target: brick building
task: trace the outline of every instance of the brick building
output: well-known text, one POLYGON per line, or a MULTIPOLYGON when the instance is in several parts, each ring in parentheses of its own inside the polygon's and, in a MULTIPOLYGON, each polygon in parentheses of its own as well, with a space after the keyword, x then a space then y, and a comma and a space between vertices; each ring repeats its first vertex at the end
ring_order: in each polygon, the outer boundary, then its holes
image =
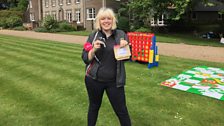
POLYGON ((48 15, 52 15, 56 20, 60 21, 65 20, 71 23, 77 23, 77 25, 82 26, 88 30, 92 30, 93 28, 93 23, 95 19, 95 17, 98 11, 101 7, 107 7, 112 8, 116 13, 119 8, 119 7, 122 2, 126 2, 129 0, 29 0, 30 21, 37 22, 41 21, 44 17, 48 15))
POLYGON ((28 8, 29 12, 29 17, 31 18, 29 18, 31 22, 34 21, 38 22, 42 20, 43 18, 43 14, 42 16, 43 11, 42 6, 39 5, 42 5, 42 0, 29 0, 29 10, 28 8))

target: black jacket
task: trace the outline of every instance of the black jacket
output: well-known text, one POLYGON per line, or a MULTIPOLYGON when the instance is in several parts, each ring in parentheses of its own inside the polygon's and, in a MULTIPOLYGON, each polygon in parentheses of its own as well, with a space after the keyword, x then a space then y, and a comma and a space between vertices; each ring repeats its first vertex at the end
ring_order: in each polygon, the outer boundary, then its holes
MULTIPOLYGON (((117 87, 121 87, 125 85, 126 79, 126 75, 124 63, 126 61, 119 60, 121 61, 117 61, 116 79, 116 83, 117 87)), ((122 38, 128 41, 128 38, 126 34, 121 30, 114 30, 113 33, 115 36, 115 40, 116 44, 120 44, 120 39, 122 38)), ((82 57, 82 58, 85 64, 86 64, 86 69, 88 65, 92 63, 94 59, 90 61, 88 59, 88 52, 84 49, 83 48, 82 57)), ((92 42, 96 33, 95 31, 94 33, 90 34, 88 40, 89 40, 88 42, 92 44, 92 42)), ((101 31, 98 31, 98 33, 97 38, 102 37, 103 37, 103 35, 101 31)), ((98 72, 96 71, 95 71, 93 72, 98 72)))

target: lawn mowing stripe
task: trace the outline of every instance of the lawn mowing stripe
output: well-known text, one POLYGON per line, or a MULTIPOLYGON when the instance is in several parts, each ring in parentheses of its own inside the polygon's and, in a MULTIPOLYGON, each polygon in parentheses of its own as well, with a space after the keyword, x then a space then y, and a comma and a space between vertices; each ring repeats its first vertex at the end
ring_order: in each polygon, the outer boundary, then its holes
POLYGON ((52 54, 52 53, 55 54, 61 55, 63 56, 67 56, 72 54, 79 53, 81 58, 81 50, 77 50, 72 52, 72 53, 70 52, 60 51, 48 49, 45 49, 33 46, 21 45, 13 43, 5 42, 1 42, 4 43, 0 46, 3 47, 8 46, 15 47, 24 48, 22 49, 30 50, 38 52, 44 52, 52 54))
MULTIPOLYGON (((31 65, 45 69, 50 72, 60 71, 58 72, 61 73, 68 75, 66 76, 70 75, 71 77, 78 76, 76 75, 80 76, 84 75, 84 65, 81 68, 80 65, 84 63, 80 63, 82 62, 78 63, 78 65, 76 61, 74 64, 61 63, 64 65, 58 65, 57 66, 58 62, 55 66, 55 62, 48 62, 51 60, 44 61, 46 60, 38 59, 29 59, 29 57, 25 56, 25 58, 23 57, 19 57, 19 58, 12 55, 7 55, 6 53, 6 57, 8 57, 8 60, 5 61, 5 63, 1 63, 1 68, 5 68, 5 67, 9 69, 9 70, 13 69, 16 70, 20 68, 21 67, 29 66, 31 65), (83 71, 83 72, 80 73, 80 71, 83 71), (13 64, 15 65, 12 65, 13 64), (73 71, 75 72, 72 72, 73 71)), ((28 72, 27 74, 29 74, 28 72)))
MULTIPOLYGON (((70 94, 72 94, 77 91, 81 91, 79 90, 84 88, 82 87, 81 89, 80 86, 84 86, 83 83, 83 77, 78 77, 79 79, 73 79, 75 75, 76 74, 71 75, 70 77, 66 75, 63 73, 57 71, 55 72, 48 72, 52 70, 38 69, 37 67, 29 66, 25 66, 27 67, 22 67, 9 71, 5 71, 6 68, 1 68, 4 73, 1 78, 3 79, 7 79, 14 78, 13 80, 18 84, 22 86, 25 85, 22 83, 26 82, 30 84, 31 87, 33 84, 37 84, 39 86, 47 86, 44 88, 48 87, 51 90, 57 90, 57 91, 62 93, 63 94, 61 91, 66 91, 63 93, 70 94), (71 86, 73 87, 72 89, 76 91, 72 92, 71 93, 71 88, 67 88, 69 90, 65 90, 68 86, 71 87, 71 86), (52 75, 55 78, 51 78, 52 75), (20 72, 15 72, 18 71, 20 72), (75 85, 77 86, 74 86, 75 85)), ((77 78, 77 76, 75 77, 77 78)))
POLYGON ((7 39, 9 40, 5 40, 4 42, 8 42, 6 41, 17 43, 17 44, 21 42, 23 42, 23 44, 33 44, 37 46, 53 47, 58 48, 63 48, 68 50, 72 50, 76 49, 76 46, 73 45, 75 45, 79 46, 79 45, 72 43, 73 44, 63 43, 63 44, 68 46, 59 46, 58 47, 57 42, 49 42, 53 44, 43 44, 47 42, 46 41, 44 42, 38 43, 37 39, 35 42, 35 40, 29 41, 25 40, 27 39, 23 40, 17 40, 7 39))
POLYGON ((6 126, 10 124, 10 125, 14 125, 11 122, 12 121, 16 119, 11 119, 16 117, 16 116, 20 118, 27 116, 29 116, 29 118, 37 116, 36 115, 35 113, 27 112, 27 105, 25 109, 24 110, 25 105, 26 104, 21 104, 20 99, 24 99, 19 95, 21 93, 14 90, 12 90, 16 87, 11 88, 11 84, 14 83, 12 84, 16 83, 17 85, 17 82, 13 81, 12 83, 12 79, 9 79, 1 78, 1 83, 0 88, 3 89, 5 89, 0 92, 0 97, 1 97, 0 101, 1 105, 0 108, 0 112, 3 112, 0 115, 1 115, 1 119, 0 124, 2 123, 2 125, 6 126), (10 122, 8 121, 5 119, 4 121, 4 116, 11 120, 10 122), (24 107, 22 107, 23 105, 24 107))
POLYGON ((77 50, 79 49, 75 50, 71 50, 74 51, 72 53, 70 52, 63 51, 59 51, 51 49, 45 49, 33 46, 30 46, 18 44, 7 42, 1 42, 4 43, 0 46, 3 47, 7 45, 11 45, 21 47, 23 47, 27 49, 27 48, 30 49, 35 49, 39 51, 43 51, 41 50, 46 51, 50 51, 56 53, 54 52, 64 53, 69 55, 70 54, 70 55, 76 53, 80 53, 81 55, 81 49, 77 50))
MULTIPOLYGON (((130 62, 132 63, 126 63, 126 67, 128 76, 126 77, 129 78, 133 78, 137 79, 141 81, 144 81, 146 77, 147 78, 152 78, 153 76, 153 78, 155 77, 166 76, 168 77, 173 76, 168 73, 170 72, 162 72, 164 71, 163 69, 159 69, 159 71, 157 67, 149 69, 148 70, 147 65, 137 64, 139 63, 134 63, 130 62), (138 73, 137 75, 135 74, 128 74, 130 73, 138 73), (159 74, 160 73, 162 74, 159 74)), ((179 68, 180 70, 182 69, 180 68, 179 68)))
MULTIPOLYGON (((34 51, 31 49, 26 49, 18 47, 12 46, 6 46, 1 48, 0 47, 0 51, 3 50, 11 49, 10 53, 12 53, 12 51, 18 53, 14 55, 17 55, 15 56, 22 57, 19 55, 32 55, 37 56, 43 58, 51 58, 59 61, 65 59, 69 59, 70 62, 72 62, 72 61, 77 59, 81 59, 81 55, 80 57, 81 54, 75 54, 77 53, 66 55, 64 55, 64 53, 59 54, 58 52, 53 53, 55 52, 48 53, 51 51, 48 51, 44 52, 40 50, 41 51, 34 51)), ((4 53, 4 51, 1 52, 4 53)))
POLYGON ((40 116, 43 115, 42 120, 43 121, 49 121, 47 120, 46 120, 46 116, 51 118, 48 119, 53 119, 51 123, 54 123, 50 125, 52 125, 58 121, 62 121, 68 125, 70 124, 71 126, 71 121, 76 124, 77 119, 81 119, 74 113, 80 110, 83 106, 79 104, 67 104, 69 106, 65 106, 64 102, 66 103, 70 102, 71 103, 71 100, 59 95, 52 94, 52 92, 49 93, 50 89, 48 91, 47 89, 43 91, 43 89, 39 90, 36 90, 40 87, 31 87, 30 85, 22 87, 21 86, 16 84, 12 84, 11 80, 7 80, 8 83, 11 83, 11 85, 8 85, 9 89, 7 97, 16 101, 17 101, 17 104, 22 104, 20 105, 21 109, 25 111, 23 112, 27 112, 35 114, 40 116), (79 106, 74 106, 74 105, 78 105, 79 106), (16 92, 16 96, 14 95, 16 92), (69 109, 66 107, 70 107, 69 109), (32 91, 35 90, 35 92, 32 91))
POLYGON ((11 53, 15 52, 14 53, 14 55, 17 55, 20 57, 21 54, 23 54, 32 56, 34 58, 41 58, 46 60, 50 60, 49 59, 56 61, 54 62, 65 61, 69 63, 70 61, 71 63, 75 61, 73 60, 80 59, 81 61, 81 54, 65 55, 59 56, 52 52, 52 54, 48 53, 50 51, 44 51, 46 50, 40 51, 35 51, 28 49, 25 50, 24 48, 16 48, 15 46, 11 46, 9 45, 7 46, 1 47, 0 51, 4 49, 6 51, 2 51, 2 53, 7 52, 7 50, 11 53), (20 54, 19 56, 18 54, 20 54), (12 51, 9 51, 10 50, 12 51))
MULTIPOLYGON (((73 73, 72 77, 76 76, 74 75, 73 73)), ((26 73, 31 73, 29 71, 26 73)), ((19 71, 21 71, 20 69, 19 71)), ((76 71, 75 69, 74 71, 76 71)), ((14 58, 13 57, 13 59, 14 59, 14 58)), ((17 61, 17 60, 16 59, 16 61, 17 61)), ((32 68, 32 67, 31 66, 31 68, 32 68)), ((60 73, 61 73, 61 72, 60 71, 60 73)), ((62 74, 63 74, 63 73, 62 72, 62 74)))
MULTIPOLYGON (((159 86, 157 82, 164 79, 164 74, 167 76, 173 75, 193 65, 199 65, 208 64, 222 67, 223 64, 195 61, 190 60, 190 62, 184 59, 178 58, 173 58, 161 56, 160 65, 158 68, 147 69, 147 65, 143 65, 135 63, 126 63, 127 77, 127 85, 126 89, 127 101, 131 115, 133 125, 142 125, 142 126, 150 124, 159 126, 166 125, 179 125, 183 124, 202 125, 206 120, 205 126, 212 124, 216 125, 223 124, 222 117, 222 113, 223 103, 203 97, 191 96, 193 95, 159 86), (182 123, 173 118, 178 111, 184 118, 182 123), (188 103, 193 102, 198 107, 189 107, 188 103), (201 121, 194 121, 195 119, 199 119, 201 121), (211 107, 215 110, 210 111, 211 107), (137 79, 133 79, 134 76, 137 79), (192 114, 193 111, 196 114, 192 114), (208 114, 211 117, 207 117, 208 114), (200 116, 200 119, 196 118, 200 116), (159 121, 164 120, 166 121, 159 121)), ((11 83, 6 79, 10 80, 16 78, 12 81, 19 83, 17 86, 21 87, 26 86, 24 90, 28 90, 28 94, 24 94, 28 96, 30 91, 35 97, 43 96, 45 91, 46 95, 40 100, 45 101, 49 99, 55 101, 54 105, 57 107, 66 104, 68 108, 64 107, 69 111, 70 107, 77 107, 69 104, 73 104, 65 102, 71 100, 71 102, 80 103, 84 101, 86 105, 87 98, 86 93, 79 91, 84 91, 84 64, 82 63, 81 58, 75 60, 71 64, 75 64, 75 62, 79 62, 75 68, 70 69, 75 71, 82 66, 83 70, 83 77, 79 76, 69 77, 64 79, 58 78, 62 85, 58 86, 60 82, 54 83, 55 82, 50 83, 46 82, 46 85, 43 85, 42 81, 36 82, 32 80, 39 79, 34 76, 26 81, 26 78, 22 79, 16 79, 22 77, 20 76, 16 76, 20 69, 32 69, 36 70, 41 67, 41 71, 45 71, 45 67, 40 66, 36 63, 32 64, 32 59, 35 62, 45 62, 45 60, 40 61, 37 56, 31 59, 32 54, 28 55, 28 63, 29 61, 28 67, 22 66, 18 68, 16 67, 15 71, 9 68, 18 64, 24 65, 22 62, 26 59, 22 53, 23 60, 18 62, 21 53, 14 55, 18 51, 12 50, 7 50, 7 48, 1 49, 0 58, 7 60, 5 61, 0 59, 0 63, 9 65, 4 67, 0 67, 0 75, 4 76, 5 82, 11 83), (72 88, 76 86, 76 84, 83 86, 83 90, 79 87, 71 90, 67 88, 72 88), (55 92, 60 92, 63 96, 58 96, 55 92), (65 100, 63 99, 56 101, 62 97, 65 96, 65 100), (73 98, 72 95, 75 95, 80 98, 73 98), (29 87, 30 84, 35 84, 35 86, 29 87), (72 94, 72 90, 76 90, 74 94, 72 94), (7 73, 3 73, 4 70, 7 70, 7 73), (12 61, 7 61, 10 57, 12 61), (47 86, 46 90, 43 86, 47 86), (52 87, 52 91, 48 87, 52 87), (17 59, 13 60, 15 56, 17 59), (32 92, 31 90, 38 90, 32 92), (32 68, 36 66, 38 68, 32 68), (39 82, 41 86, 38 86, 39 82), (83 94, 86 96, 80 96, 83 94), (46 100, 45 97, 49 97, 46 100)), ((35 112, 41 119, 36 118, 32 120, 27 117, 24 118, 19 116, 8 119, 8 121, 15 121, 11 125, 63 125, 61 122, 67 121, 71 121, 71 123, 65 122, 64 124, 75 125, 73 120, 64 120, 63 117, 59 120, 54 120, 60 118, 60 115, 55 115, 54 108, 50 109, 42 109, 40 107, 36 109, 32 108, 29 110, 38 110, 35 112), (14 119, 22 120, 24 122, 17 123, 14 119), (36 119, 38 123, 35 123, 36 119)), ((101 109, 102 114, 98 121, 101 126, 107 122, 108 126, 114 124, 112 121, 114 116, 109 107, 109 102, 103 106, 107 107, 101 109)), ((79 121, 78 119, 82 120, 78 125, 86 125, 85 119, 86 115, 74 114, 78 116, 75 121, 79 121)), ((26 103, 20 102, 21 106, 17 107, 20 109, 26 105, 32 107, 39 103, 34 104, 35 100, 26 103)), ((15 95, 22 99, 22 93, 18 94, 9 88, 11 96, 15 95)), ((4 125, 1 120, 7 120, 7 115, 0 115, 1 118, 0 125, 4 125)), ((83 110, 79 109, 81 114, 87 113, 87 109, 83 107, 83 110)), ((64 62, 55 62, 56 66, 60 66, 64 62)), ((7 93, 0 92, 0 93, 7 97, 7 93)), ((4 90, 4 86, 0 85, 0 89, 4 90)), ((75 112, 75 108, 69 112, 75 112)), ((11 114, 17 115, 16 111, 11 114)), ((55 57, 51 56, 50 60, 55 57)), ((62 74, 62 76, 66 76, 66 74, 62 74)), ((54 63, 48 63, 49 65, 54 63)), ((50 74, 54 71, 53 69, 50 74)), ((71 68, 71 66, 67 68, 71 68)))
MULTIPOLYGON (((79 80, 83 80, 83 76, 75 70, 61 73, 61 71, 49 69, 42 69, 42 67, 38 66, 31 65, 27 65, 23 67, 19 67, 12 69, 9 69, 9 67, 1 68, 1 71, 5 74, 1 75, 2 79, 3 77, 7 77, 10 78, 12 73, 16 74, 18 80, 16 81, 25 80, 23 79, 29 80, 33 80, 33 77, 37 82, 38 80, 44 84, 49 82, 50 83, 54 83, 55 85, 59 84, 59 85, 64 83, 66 82, 70 83, 74 81, 72 78, 76 77, 78 81, 79 80), (19 71, 14 73, 13 69, 19 71), (71 74, 66 74, 68 73, 73 73, 71 74), (7 76, 5 75, 6 73, 7 75, 7 76), (60 78, 60 80, 57 79, 60 78), (36 68, 33 68, 34 67, 36 68)), ((85 73, 83 72, 82 72, 83 74, 85 73)))
MULTIPOLYGON (((35 64, 33 65, 44 67, 42 68, 48 69, 52 68, 54 70, 61 70, 59 71, 65 73, 65 71, 72 70, 77 70, 74 68, 78 68, 80 70, 76 71, 80 73, 81 68, 84 73, 84 66, 84 65, 81 60, 74 60, 70 63, 65 60, 67 62, 62 61, 62 63, 60 60, 61 65, 57 65, 59 62, 59 60, 55 66, 55 62, 54 59, 50 58, 47 60, 41 59, 43 58, 38 58, 39 54, 36 58, 36 56, 26 55, 20 55, 20 57, 15 56, 16 52, 14 53, 6 54, 6 52, 1 53, 7 56, 4 57, 8 57, 7 61, 4 62, 9 62, 5 65, 16 62, 15 67, 19 65, 20 66, 26 65, 30 65, 35 64), (81 64, 83 67, 80 67, 81 64), (17 62, 20 61, 19 63, 17 62), (10 60, 11 58, 11 62, 10 60)), ((2 63, 1 66, 4 66, 2 63)), ((70 74, 74 74, 76 73, 72 73, 70 74)))
POLYGON ((79 44, 69 43, 59 42, 55 41, 45 40, 32 39, 19 37, 9 36, 2 36, 0 35, 1 36, 0 39, 1 41, 1 38, 6 38, 6 40, 12 41, 12 39, 16 39, 13 41, 17 42, 15 41, 23 41, 29 43, 35 43, 41 45, 55 46, 69 49, 73 49, 73 45, 81 46, 79 44))
POLYGON ((7 55, 5 51, 5 56, 8 57, 7 60, 1 63, 0 63, 2 67, 7 67, 7 65, 9 65, 16 64, 13 66, 7 68, 13 69, 20 68, 18 67, 23 67, 27 65, 31 65, 43 68, 43 69, 52 70, 52 72, 55 72, 55 70, 65 74, 68 74, 74 76, 75 74, 79 75, 80 74, 80 70, 84 72, 84 64, 83 64, 81 60, 79 61, 75 60, 71 63, 63 62, 61 62, 61 66, 58 61, 56 65, 55 62, 55 61, 51 59, 46 60, 35 58, 35 56, 25 55, 20 55, 20 57, 16 57, 16 56, 12 54, 14 53, 8 54, 7 55), (74 73, 70 73, 71 71, 75 71, 74 73), (80 67, 81 64, 83 67, 80 67))
POLYGON ((7 41, 2 41, 0 44, 3 43, 11 43, 12 45, 12 43, 16 45, 25 45, 30 46, 31 45, 33 47, 38 47, 44 49, 48 49, 58 51, 64 51, 70 53, 72 53, 78 49, 79 50, 80 50, 80 46, 79 48, 76 44, 73 44, 74 48, 73 49, 69 49, 61 47, 57 47, 53 45, 45 46, 47 45, 41 45, 36 43, 32 43, 21 41, 16 41, 16 42, 12 40, 10 41, 11 40, 7 41))
MULTIPOLYGON (((26 86, 28 84, 27 86, 40 86, 38 89, 42 89, 40 87, 42 87, 45 89, 51 89, 48 91, 52 91, 54 90, 61 94, 62 95, 66 95, 64 96, 69 97, 72 93, 74 96, 74 92, 81 91, 80 89, 82 89, 84 90, 82 86, 84 86, 83 81, 83 77, 80 77, 80 79, 73 79, 73 77, 68 77, 63 75, 65 74, 61 73, 62 74, 55 73, 55 74, 50 72, 43 74, 41 74, 47 71, 43 70, 39 70, 37 71, 34 69, 30 69, 33 67, 31 66, 27 66, 29 67, 25 67, 15 70, 19 70, 19 72, 9 71, 3 73, 5 73, 1 78, 6 80, 11 78, 15 78, 12 80, 18 85, 22 86, 26 86), (53 78, 52 80, 51 76, 55 76, 54 80, 53 78), (23 78, 26 76, 23 76, 27 74, 26 78, 23 78), (69 87, 71 88, 68 88, 69 87), (64 93, 66 94, 63 94, 64 93)), ((3 81, 0 83, 5 84, 3 81)), ((4 67, 2 70, 4 71, 4 67)))
POLYGON ((132 68, 133 68, 133 67, 132 66, 132 68))
POLYGON ((84 68, 84 67, 83 66, 83 68, 84 68))
MULTIPOLYGON (((133 66, 132 68, 134 68, 133 66)), ((147 69, 147 68, 146 67, 146 69, 147 69)))

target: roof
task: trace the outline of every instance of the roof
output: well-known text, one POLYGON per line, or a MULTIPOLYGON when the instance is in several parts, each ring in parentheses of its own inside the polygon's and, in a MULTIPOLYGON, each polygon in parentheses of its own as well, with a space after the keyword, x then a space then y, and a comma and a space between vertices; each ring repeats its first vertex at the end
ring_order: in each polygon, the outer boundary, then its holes
POLYGON ((224 3, 220 2, 216 0, 208 0, 209 3, 214 3, 214 5, 210 6, 209 5, 205 5, 205 4, 201 2, 197 5, 194 7, 193 11, 224 11, 224 3))

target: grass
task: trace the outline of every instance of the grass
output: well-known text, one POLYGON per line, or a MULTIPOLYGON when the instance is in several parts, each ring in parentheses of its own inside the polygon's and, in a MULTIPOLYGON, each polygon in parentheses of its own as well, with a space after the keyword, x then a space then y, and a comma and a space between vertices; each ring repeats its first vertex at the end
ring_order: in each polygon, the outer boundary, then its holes
MULTIPOLYGON (((156 36, 156 38, 158 42, 167 43, 182 43, 192 45, 209 46, 220 47, 224 47, 224 44, 222 44, 218 41, 221 41, 217 39, 205 39, 193 36, 189 34, 155 34, 156 36)), ((91 32, 85 31, 76 31, 72 32, 59 32, 59 34, 76 35, 84 36, 88 36, 91 32)))
POLYGON ((73 31, 71 32, 58 32, 58 34, 62 34, 71 35, 86 36, 87 36, 92 32, 86 31, 73 31))
POLYGON ((219 39, 206 39, 197 37, 187 34, 157 34, 157 40, 158 42, 175 43, 182 43, 192 45, 210 46, 219 47, 224 47, 224 44, 221 44, 219 39))
POLYGON ((173 43, 182 43, 192 45, 210 46, 219 47, 224 47, 224 44, 221 44, 219 39, 207 39, 201 38, 186 34, 156 34, 157 40, 158 42, 173 43))
MULTIPOLYGON (((85 126, 88 103, 87 93, 84 84, 84 72, 85 66, 81 59, 82 45, 48 41, 42 40, 28 39, 10 36, 0 35, 0 104, 0 125, 9 126, 85 126)), ((127 104, 130 114, 132 120, 133 126, 220 126, 224 126, 224 102, 214 99, 208 97, 202 96, 160 86, 161 82, 186 70, 196 66, 204 65, 214 67, 223 67, 224 63, 217 63, 185 59, 173 57, 161 56, 159 66, 148 70, 146 65, 133 62, 126 62, 127 81, 126 90, 127 104)), ((100 111, 97 126, 119 126, 118 120, 114 113, 105 94, 100 111)))

